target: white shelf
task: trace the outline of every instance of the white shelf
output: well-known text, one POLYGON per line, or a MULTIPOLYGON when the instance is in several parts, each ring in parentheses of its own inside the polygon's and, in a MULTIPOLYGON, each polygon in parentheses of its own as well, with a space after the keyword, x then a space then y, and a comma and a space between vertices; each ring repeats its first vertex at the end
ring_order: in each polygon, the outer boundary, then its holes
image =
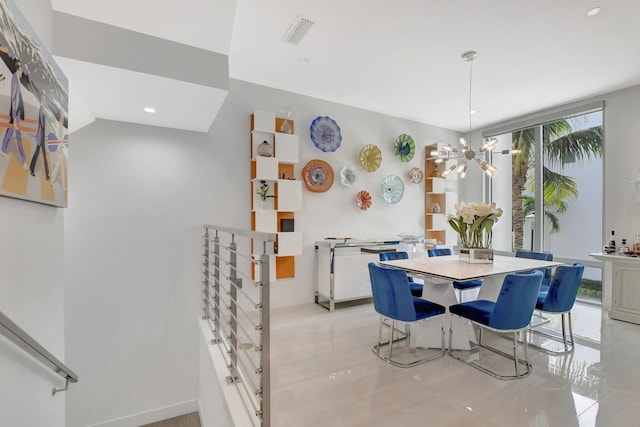
POLYGON ((255 218, 255 231, 270 233, 277 233, 277 211, 273 210, 259 210, 254 210, 255 218))
POLYGON ((437 214, 433 214, 432 222, 433 228, 436 229, 445 230, 450 227, 448 223, 448 218, 446 214, 445 213, 441 213, 437 214))
POLYGON ((278 246, 278 251, 277 256, 297 256, 302 255, 302 233, 298 232, 277 232, 278 246))
POLYGON ((275 133, 275 126, 276 118, 275 113, 266 111, 256 110, 254 112, 253 131, 266 132, 271 133, 275 133))
POLYGON ((255 160, 259 156, 257 151, 259 146, 264 142, 271 144, 274 155, 275 158, 275 145, 274 143, 275 139, 274 134, 266 133, 265 132, 253 131, 251 137, 251 151, 252 149, 251 156, 252 160, 255 160))
POLYGON ((298 180, 277 180, 277 199, 278 211, 291 212, 302 211, 302 182, 298 180))
POLYGON ((276 158, 272 157, 259 157, 261 156, 255 158, 256 168, 256 174, 255 179, 262 180, 272 180, 274 181, 278 179, 278 162, 276 158))
POLYGON ((275 138, 275 155, 278 161, 282 163, 297 164, 299 160, 299 141, 297 135, 282 133, 276 133, 275 138))

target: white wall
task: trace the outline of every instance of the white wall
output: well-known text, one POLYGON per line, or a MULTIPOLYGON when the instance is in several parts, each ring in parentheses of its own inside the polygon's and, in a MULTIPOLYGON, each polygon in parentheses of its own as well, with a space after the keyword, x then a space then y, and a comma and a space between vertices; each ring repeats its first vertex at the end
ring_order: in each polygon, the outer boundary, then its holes
POLYGON ((611 230, 615 230, 617 243, 622 238, 633 239, 636 232, 640 232, 640 202, 635 186, 631 181, 636 179, 640 170, 640 122, 638 118, 640 114, 640 86, 607 94, 604 115, 605 130, 604 199, 604 232, 602 238, 603 245, 608 239, 611 230))
MULTIPOLYGON (((64 329, 63 234, 65 218, 63 209, 4 197, 0 197, 0 210, 2 217, 0 224, 0 270, 2 274, 2 283, 0 287, 0 310, 39 342, 59 359, 64 361, 64 329)), ((63 379, 3 337, 0 338, 0 425, 21 427, 42 426, 63 427, 65 423, 65 392, 51 396, 51 388, 64 386, 63 379)), ((50 29, 51 9, 48 0, 25 0, 16 3, 46 46, 50 46, 51 33, 50 29)))
POLYGON ((424 147, 439 142, 455 144, 459 133, 278 90, 231 80, 229 95, 212 129, 212 138, 235 148, 235 153, 227 160, 234 163, 236 171, 230 184, 239 192, 233 196, 240 199, 242 206, 238 214, 246 228, 250 226, 249 161, 250 114, 257 109, 279 113, 282 106, 290 107, 300 143, 300 162, 295 169, 297 178, 301 179, 301 170, 308 161, 318 158, 327 161, 334 170, 335 180, 331 189, 324 193, 312 193, 303 188, 303 211, 296 213, 296 229, 303 232, 303 255, 296 258, 296 278, 277 281, 272 291, 272 302, 275 307, 313 302, 313 242, 331 236, 359 238, 383 237, 396 238, 398 233, 424 231, 424 184, 412 184, 406 175, 414 165, 424 169, 424 147), (309 136, 309 125, 318 116, 328 116, 335 120, 341 128, 342 144, 335 152, 323 152, 316 148, 309 136), (404 198, 396 205, 389 205, 381 198, 380 185, 385 177, 392 174, 400 176, 405 184, 404 198), (375 144, 381 149, 383 160, 380 168, 374 172, 364 172, 359 163, 359 152, 364 144, 375 144), (394 140, 402 133, 409 133, 416 143, 416 154, 410 162, 402 162, 393 153, 394 140), (353 165, 359 179, 348 189, 340 183, 339 173, 344 165, 353 165), (373 205, 368 211, 360 211, 355 204, 355 196, 359 190, 366 190, 372 195, 373 205))
POLYGON ((297 228, 304 233, 304 255, 297 258, 296 277, 275 283, 272 293, 275 306, 313 303, 313 241, 333 234, 357 237, 394 236, 399 232, 423 229, 423 186, 409 183, 404 177, 412 166, 422 166, 423 146, 448 137, 455 140, 457 133, 237 81, 230 81, 230 93, 209 134, 198 134, 105 121, 99 121, 73 134, 74 145, 70 159, 71 194, 65 228, 67 293, 67 358, 83 378, 69 393, 68 425, 74 427, 117 420, 197 398, 197 319, 201 278, 201 225, 206 223, 245 228, 250 227, 250 114, 256 109, 279 111, 282 105, 291 106, 300 140, 301 164, 295 169, 298 176, 305 162, 313 158, 324 158, 336 168, 334 188, 323 194, 303 192, 303 212, 296 214, 297 228), (343 145, 336 153, 324 153, 314 148, 307 131, 312 120, 318 115, 330 115, 342 126, 343 145), (344 163, 359 167, 358 152, 363 144, 375 143, 383 150, 383 166, 375 173, 360 172, 357 184, 349 189, 340 185, 338 173, 344 163), (402 176, 406 184, 405 198, 396 205, 386 205, 379 194, 380 183, 389 173, 402 176), (392 154, 394 138, 404 132, 412 134, 419 148, 413 162, 403 163, 392 154), (364 188, 373 194, 373 208, 363 213, 355 205, 355 193, 364 188))
POLYGON ((202 225, 215 219, 233 222, 225 213, 239 211, 233 199, 225 201, 219 194, 221 185, 233 174, 230 166, 216 160, 227 157, 224 141, 212 141, 207 135, 100 120, 73 135, 74 144, 70 157, 70 195, 65 238, 67 247, 65 263, 67 285, 66 302, 67 360, 78 370, 82 379, 69 393, 68 426, 82 426, 109 421, 138 415, 184 403, 196 411, 199 295, 201 279, 202 225))

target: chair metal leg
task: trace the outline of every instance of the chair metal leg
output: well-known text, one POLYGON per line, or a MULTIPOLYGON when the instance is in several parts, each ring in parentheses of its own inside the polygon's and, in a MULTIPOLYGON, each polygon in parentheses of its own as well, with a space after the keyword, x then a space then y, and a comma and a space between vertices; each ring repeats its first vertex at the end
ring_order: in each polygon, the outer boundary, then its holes
POLYGON ((372 346, 372 352, 378 357, 388 363, 398 367, 407 368, 439 358, 443 357, 446 353, 444 338, 444 315, 442 315, 441 334, 441 346, 435 354, 431 351, 436 348, 424 348, 420 347, 420 350, 428 351, 424 355, 420 354, 416 350, 416 355, 412 354, 411 337, 411 322, 402 322, 405 326, 404 331, 400 329, 396 329, 396 321, 386 317, 387 323, 383 317, 379 327, 379 341, 377 345, 372 346), (394 344, 400 345, 401 340, 406 340, 404 348, 404 352, 400 349, 400 356, 395 356, 405 360, 393 360, 393 348, 394 344), (387 336, 389 340, 383 342, 381 329, 383 325, 388 326, 391 330, 387 336), (380 352, 380 347, 387 344, 389 347, 388 355, 380 352))
POLYGON ((392 359, 392 349, 394 341, 395 324, 395 320, 392 320, 391 331, 391 335, 389 343, 389 354, 388 358, 390 362, 392 359))
POLYGON ((565 320, 565 313, 563 313, 562 315, 561 313, 561 318, 562 334, 564 349, 566 351, 568 350, 567 345, 566 333, 565 320))
MULTIPOLYGON (((518 358, 518 335, 523 330, 509 331, 503 331, 484 326, 472 321, 472 323, 480 327, 478 338, 478 344, 472 346, 471 353, 475 352, 479 353, 480 348, 485 349, 513 361, 515 369, 515 375, 506 375, 490 369, 477 361, 471 359, 467 356, 463 356, 458 353, 469 353, 469 350, 452 350, 452 336, 453 332, 451 326, 449 333, 449 355, 454 358, 459 360, 498 379, 505 380, 510 380, 523 378, 528 376, 532 371, 532 366, 528 361, 528 353, 525 339, 524 359, 518 358), (512 333, 513 349, 512 355, 494 347, 482 343, 483 335, 485 328, 497 333, 512 333), (524 370, 519 365, 524 365, 524 370)), ((452 314, 451 320, 454 319, 452 314)))
POLYGON ((445 328, 444 330, 445 324, 445 315, 442 315, 441 335, 441 353, 443 357, 445 353, 445 328))
POLYGON ((382 344, 382 329, 384 321, 383 316, 380 316, 379 319, 379 328, 378 339, 378 343, 376 347, 376 353, 379 358, 380 355, 380 347, 382 344))
POLYGON ((572 331, 572 327, 571 312, 568 312, 567 314, 568 318, 569 330, 570 341, 572 348, 574 345, 574 339, 572 331))
POLYGON ((450 318, 449 337, 449 343, 448 348, 450 354, 452 350, 452 346, 453 328, 452 329, 453 322, 453 313, 451 313, 450 318))
POLYGON ((556 355, 561 355, 573 352, 575 343, 572 331, 571 312, 569 311, 562 313, 557 313, 561 315, 562 334, 562 338, 546 332, 534 329, 536 326, 528 328, 529 336, 530 337, 535 334, 563 344, 565 350, 561 351, 553 350, 537 344, 533 342, 529 342, 530 345, 541 350, 547 354, 556 355), (569 340, 567 340, 566 322, 565 315, 568 316, 569 330, 569 340))
POLYGON ((406 337, 405 344, 405 360, 408 360, 409 353, 410 347, 410 327, 409 323, 405 322, 405 333, 406 337))
POLYGON ((519 369, 518 364, 519 366, 517 351, 517 332, 514 331, 513 334, 513 361, 514 359, 516 377, 519 377, 519 369))

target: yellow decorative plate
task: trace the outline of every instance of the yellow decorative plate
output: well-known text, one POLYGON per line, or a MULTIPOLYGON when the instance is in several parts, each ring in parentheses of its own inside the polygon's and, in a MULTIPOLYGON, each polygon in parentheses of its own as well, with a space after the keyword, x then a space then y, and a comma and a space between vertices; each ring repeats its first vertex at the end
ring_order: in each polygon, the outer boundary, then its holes
POLYGON ((378 169, 381 163, 382 159, 382 155, 380 149, 376 145, 368 144, 363 146, 360 152, 360 163, 362 167, 365 171, 372 172, 378 169))

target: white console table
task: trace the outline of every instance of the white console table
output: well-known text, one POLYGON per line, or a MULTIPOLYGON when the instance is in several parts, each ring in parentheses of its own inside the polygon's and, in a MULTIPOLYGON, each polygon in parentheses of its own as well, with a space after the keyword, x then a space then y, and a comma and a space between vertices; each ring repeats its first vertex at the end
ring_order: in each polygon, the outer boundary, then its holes
POLYGON ((368 262, 379 262, 379 253, 362 252, 362 248, 370 250, 406 250, 411 254, 412 248, 405 248, 404 241, 391 239, 387 240, 329 239, 315 242, 315 268, 314 281, 315 303, 320 305, 334 312, 337 303, 366 299, 372 297, 368 268, 368 262))
POLYGON ((607 310, 611 318, 625 321, 637 324, 640 324, 640 258, 621 255, 609 255, 601 253, 594 253, 589 256, 604 262, 603 277, 603 297, 602 306, 603 310, 607 310))

